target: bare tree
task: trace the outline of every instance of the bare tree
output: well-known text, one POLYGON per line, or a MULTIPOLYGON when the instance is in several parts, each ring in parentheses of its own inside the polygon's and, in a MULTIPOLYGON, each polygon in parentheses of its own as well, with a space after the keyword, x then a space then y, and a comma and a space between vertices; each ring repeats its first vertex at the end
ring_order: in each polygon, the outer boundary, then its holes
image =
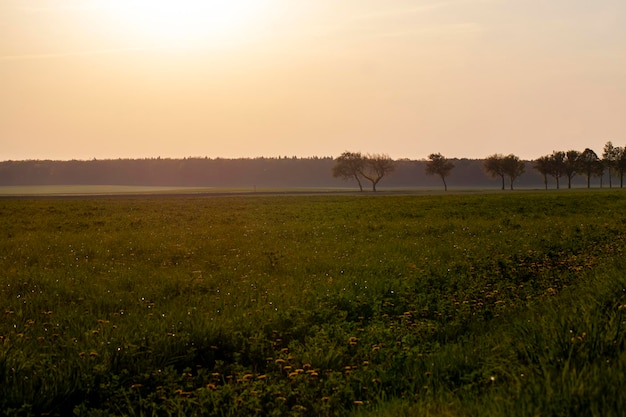
POLYGON ((392 172, 395 168, 395 163, 387 154, 367 154, 364 159, 364 162, 359 173, 362 176, 372 183, 372 190, 376 192, 376 187, 379 181, 386 175, 392 172))
POLYGON ((454 164, 439 153, 429 155, 429 160, 426 164, 425 170, 427 175, 439 175, 443 182, 444 186, 444 191, 447 191, 447 187, 446 178, 454 167, 454 164))
POLYGON ((360 152, 349 152, 347 151, 342 153, 339 157, 335 159, 335 165, 333 166, 332 173, 334 177, 339 177, 345 179, 351 179, 353 178, 357 181, 360 191, 363 191, 363 187, 359 176, 365 164, 365 160, 360 152))

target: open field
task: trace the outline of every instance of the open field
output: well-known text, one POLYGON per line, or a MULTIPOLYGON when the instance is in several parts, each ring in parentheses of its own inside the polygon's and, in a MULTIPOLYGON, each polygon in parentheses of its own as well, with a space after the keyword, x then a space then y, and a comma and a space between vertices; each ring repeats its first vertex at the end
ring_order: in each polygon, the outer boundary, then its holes
POLYGON ((0 416, 51 416, 363 416, 620 416, 626 408, 626 273, 626 193, 606 190, 562 192, 414 195, 208 196, 53 199, 3 199, 0 207, 0 416))

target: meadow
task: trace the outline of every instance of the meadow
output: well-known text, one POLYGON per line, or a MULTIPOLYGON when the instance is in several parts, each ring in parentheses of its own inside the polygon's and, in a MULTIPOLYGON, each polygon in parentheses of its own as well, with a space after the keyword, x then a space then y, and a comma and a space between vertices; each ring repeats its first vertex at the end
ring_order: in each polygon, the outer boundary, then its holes
POLYGON ((13 416, 451 416, 621 416, 626 408, 626 258, 626 194, 618 190, 555 191, 449 195, 173 196, 0 199, 0 415, 13 416))

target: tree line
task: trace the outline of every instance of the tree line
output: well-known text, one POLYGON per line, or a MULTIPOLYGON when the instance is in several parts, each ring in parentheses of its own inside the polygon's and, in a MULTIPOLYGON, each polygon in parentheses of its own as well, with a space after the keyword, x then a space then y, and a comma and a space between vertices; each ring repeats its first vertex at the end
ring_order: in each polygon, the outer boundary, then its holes
MULTIPOLYGON (((562 151, 554 151, 549 155, 542 156, 533 161, 532 167, 541 174, 546 191, 548 187, 548 177, 554 178, 557 190, 560 188, 560 178, 567 178, 568 189, 572 187, 572 179, 577 175, 585 176, 587 188, 591 188, 591 178, 598 177, 602 188, 605 173, 608 173, 609 188, 612 188, 614 176, 619 179, 620 188, 623 188, 623 179, 626 168, 626 147, 615 147, 610 140, 605 146, 601 157, 588 147, 582 152, 576 150, 562 151)), ((346 179, 355 179, 361 192, 363 189, 362 179, 371 182, 373 192, 382 178, 394 171, 395 167, 394 161, 387 154, 362 154, 358 152, 346 151, 336 158, 332 171, 334 177, 346 179)), ((510 189, 513 190, 515 181, 526 172, 526 163, 514 154, 505 155, 499 154, 493 154, 483 160, 483 168, 486 174, 494 178, 499 177, 501 181, 501 190, 505 189, 506 180, 508 179, 510 189)), ((425 174, 440 176, 446 192, 448 187, 447 180, 456 164, 439 153, 433 153, 428 156, 425 167, 425 174)))
POLYGON ((408 158, 393 160, 385 154, 363 154, 356 152, 348 152, 336 157, 331 156, 306 158, 289 157, 225 158, 192 157, 179 159, 163 158, 71 160, 67 161, 42 160, 0 161, 0 186, 45 185, 109 185, 227 187, 250 189, 296 187, 338 187, 346 178, 361 190, 366 186, 376 190, 382 183, 386 187, 436 187, 441 184, 445 190, 449 184, 459 187, 493 187, 495 178, 501 187, 545 188, 555 180, 557 189, 567 183, 569 187, 604 186, 623 185, 624 149, 608 144, 604 154, 596 159, 590 151, 557 152, 531 161, 522 161, 514 155, 495 154, 483 159, 447 158, 438 153, 431 154, 427 159, 417 160, 408 158))

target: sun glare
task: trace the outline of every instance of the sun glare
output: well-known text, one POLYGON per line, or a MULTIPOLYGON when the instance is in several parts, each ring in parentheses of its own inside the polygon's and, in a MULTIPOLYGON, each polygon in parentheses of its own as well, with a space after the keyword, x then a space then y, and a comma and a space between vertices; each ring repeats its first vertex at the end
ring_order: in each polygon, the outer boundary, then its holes
POLYGON ((262 17, 270 6, 269 0, 102 0, 99 7, 115 25, 115 29, 121 31, 125 37, 142 43, 142 45, 161 46, 219 45, 225 43, 242 41, 254 36, 262 17))

